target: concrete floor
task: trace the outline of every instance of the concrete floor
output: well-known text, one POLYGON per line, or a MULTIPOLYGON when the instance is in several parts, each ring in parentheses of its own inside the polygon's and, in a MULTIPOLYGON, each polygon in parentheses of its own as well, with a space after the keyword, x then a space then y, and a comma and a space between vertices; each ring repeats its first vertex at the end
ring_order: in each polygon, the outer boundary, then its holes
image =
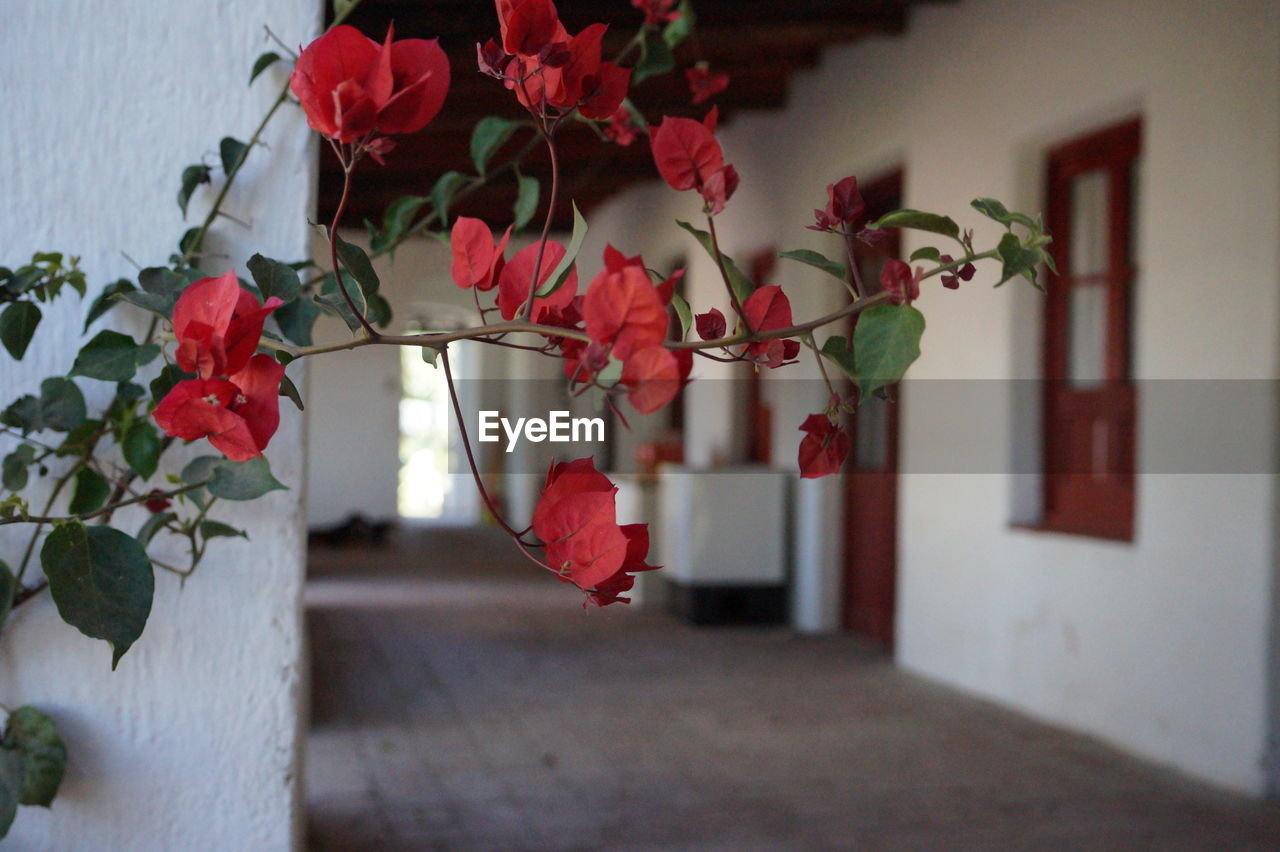
POLYGON ((873 849, 1280 849, 1280 809, 1221 793, 1122 755, 1088 739, 1072 736, 899 672, 873 649, 849 637, 801 638, 779 629, 690 629, 659 614, 619 607, 584 612, 573 589, 520 564, 503 540, 489 531, 442 531, 406 537, 395 551, 315 551, 308 594, 313 667, 313 712, 306 773, 310 846, 314 850, 873 849))

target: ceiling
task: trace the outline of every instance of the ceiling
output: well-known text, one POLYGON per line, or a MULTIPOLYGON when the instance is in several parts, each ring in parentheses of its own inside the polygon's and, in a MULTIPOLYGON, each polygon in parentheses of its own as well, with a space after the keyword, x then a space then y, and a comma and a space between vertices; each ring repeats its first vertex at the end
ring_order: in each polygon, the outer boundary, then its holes
MULTIPOLYGON (((780 109, 786 105, 791 74, 816 64, 824 46, 870 36, 904 33, 912 5, 940 0, 695 0, 697 34, 675 52, 680 69, 704 59, 714 71, 730 74, 730 86, 708 103, 693 107, 683 72, 647 79, 631 89, 631 98, 652 123, 666 115, 703 116, 712 102, 719 106, 723 122, 740 110, 780 109)), ((487 0, 365 0, 348 22, 379 41, 393 20, 397 38, 438 38, 451 59, 452 87, 442 112, 424 131, 400 139, 383 167, 367 161, 358 166, 357 187, 349 206, 347 222, 380 221, 386 205, 403 194, 427 195, 439 174, 452 169, 473 173, 469 150, 470 134, 476 122, 489 114, 521 119, 523 111, 501 83, 476 71, 476 44, 497 35, 495 5, 487 0)), ((566 192, 585 211, 633 183, 654 178, 657 174, 643 137, 627 148, 601 141, 588 127, 568 124, 558 136, 566 192)), ((643 16, 626 1, 558 0, 561 19, 571 34, 600 19, 611 24, 604 53, 612 57, 631 39, 643 16)), ((483 218, 494 226, 509 224, 516 193, 515 178, 509 173, 458 203, 455 213, 483 218)), ((341 192, 342 174, 331 151, 323 145, 319 202, 321 222, 331 218, 341 192)), ((524 172, 549 180, 550 163, 540 146, 526 159, 524 172)), ((556 226, 567 231, 571 224, 567 203, 557 211, 556 226)), ((529 136, 519 133, 503 151, 515 152, 529 136)))

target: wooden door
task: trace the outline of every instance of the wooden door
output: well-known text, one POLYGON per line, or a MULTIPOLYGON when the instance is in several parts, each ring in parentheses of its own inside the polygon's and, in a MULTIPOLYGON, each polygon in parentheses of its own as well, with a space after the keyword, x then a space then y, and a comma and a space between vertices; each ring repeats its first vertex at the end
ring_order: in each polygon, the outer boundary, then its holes
MULTIPOLYGON (((897 566, 897 530, 898 452, 901 405, 897 398, 897 386, 889 387, 889 399, 871 398, 860 401, 857 413, 849 418, 848 428, 853 439, 853 451, 844 476, 845 520, 845 585, 843 620, 846 629, 873 639, 890 649, 893 645, 897 566)), ((902 175, 900 170, 861 187, 869 220, 901 207, 902 175)), ((857 261, 863 282, 878 282, 884 261, 900 256, 900 240, 896 231, 874 248, 858 244, 857 261)))

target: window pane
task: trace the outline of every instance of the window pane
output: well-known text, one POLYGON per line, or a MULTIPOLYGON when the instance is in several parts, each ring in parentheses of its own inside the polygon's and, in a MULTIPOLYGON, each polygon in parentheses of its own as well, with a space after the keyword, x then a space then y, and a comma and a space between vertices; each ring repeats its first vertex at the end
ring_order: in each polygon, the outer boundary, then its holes
POLYGON ((1099 169, 1081 174, 1073 180, 1071 191, 1071 253, 1069 275, 1074 276, 1102 275, 1107 271, 1107 239, 1106 229, 1108 206, 1108 176, 1106 171, 1099 169))
POLYGON ((1077 388, 1096 387, 1106 380, 1106 329, 1108 288, 1104 285, 1075 285, 1068 290, 1068 339, 1067 378, 1070 385, 1077 388))

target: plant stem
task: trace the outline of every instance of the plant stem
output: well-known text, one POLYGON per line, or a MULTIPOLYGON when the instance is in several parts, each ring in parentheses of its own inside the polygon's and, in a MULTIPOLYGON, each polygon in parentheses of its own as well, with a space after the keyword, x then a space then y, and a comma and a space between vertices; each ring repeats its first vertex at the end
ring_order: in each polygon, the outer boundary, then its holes
POLYGON ((746 316, 744 307, 739 300, 731 282, 719 243, 714 221, 714 217, 709 214, 707 216, 708 230, 711 240, 714 257, 734 309, 748 333, 752 331, 751 325, 746 316))
POLYGON ((353 171, 356 159, 354 155, 349 160, 341 154, 341 150, 335 142, 334 149, 343 167, 344 172, 343 191, 328 232, 330 247, 330 257, 336 284, 348 308, 359 322, 368 338, 376 339, 380 336, 361 311, 356 306, 344 282, 337 247, 338 236, 337 231, 349 200, 353 171))
POLYGON ((544 125, 539 128, 547 144, 552 170, 551 192, 532 276, 528 298, 520 314, 527 320, 532 320, 536 292, 540 284, 542 263, 551 228, 559 194, 559 170, 558 155, 554 137, 554 128, 549 132, 544 125))

